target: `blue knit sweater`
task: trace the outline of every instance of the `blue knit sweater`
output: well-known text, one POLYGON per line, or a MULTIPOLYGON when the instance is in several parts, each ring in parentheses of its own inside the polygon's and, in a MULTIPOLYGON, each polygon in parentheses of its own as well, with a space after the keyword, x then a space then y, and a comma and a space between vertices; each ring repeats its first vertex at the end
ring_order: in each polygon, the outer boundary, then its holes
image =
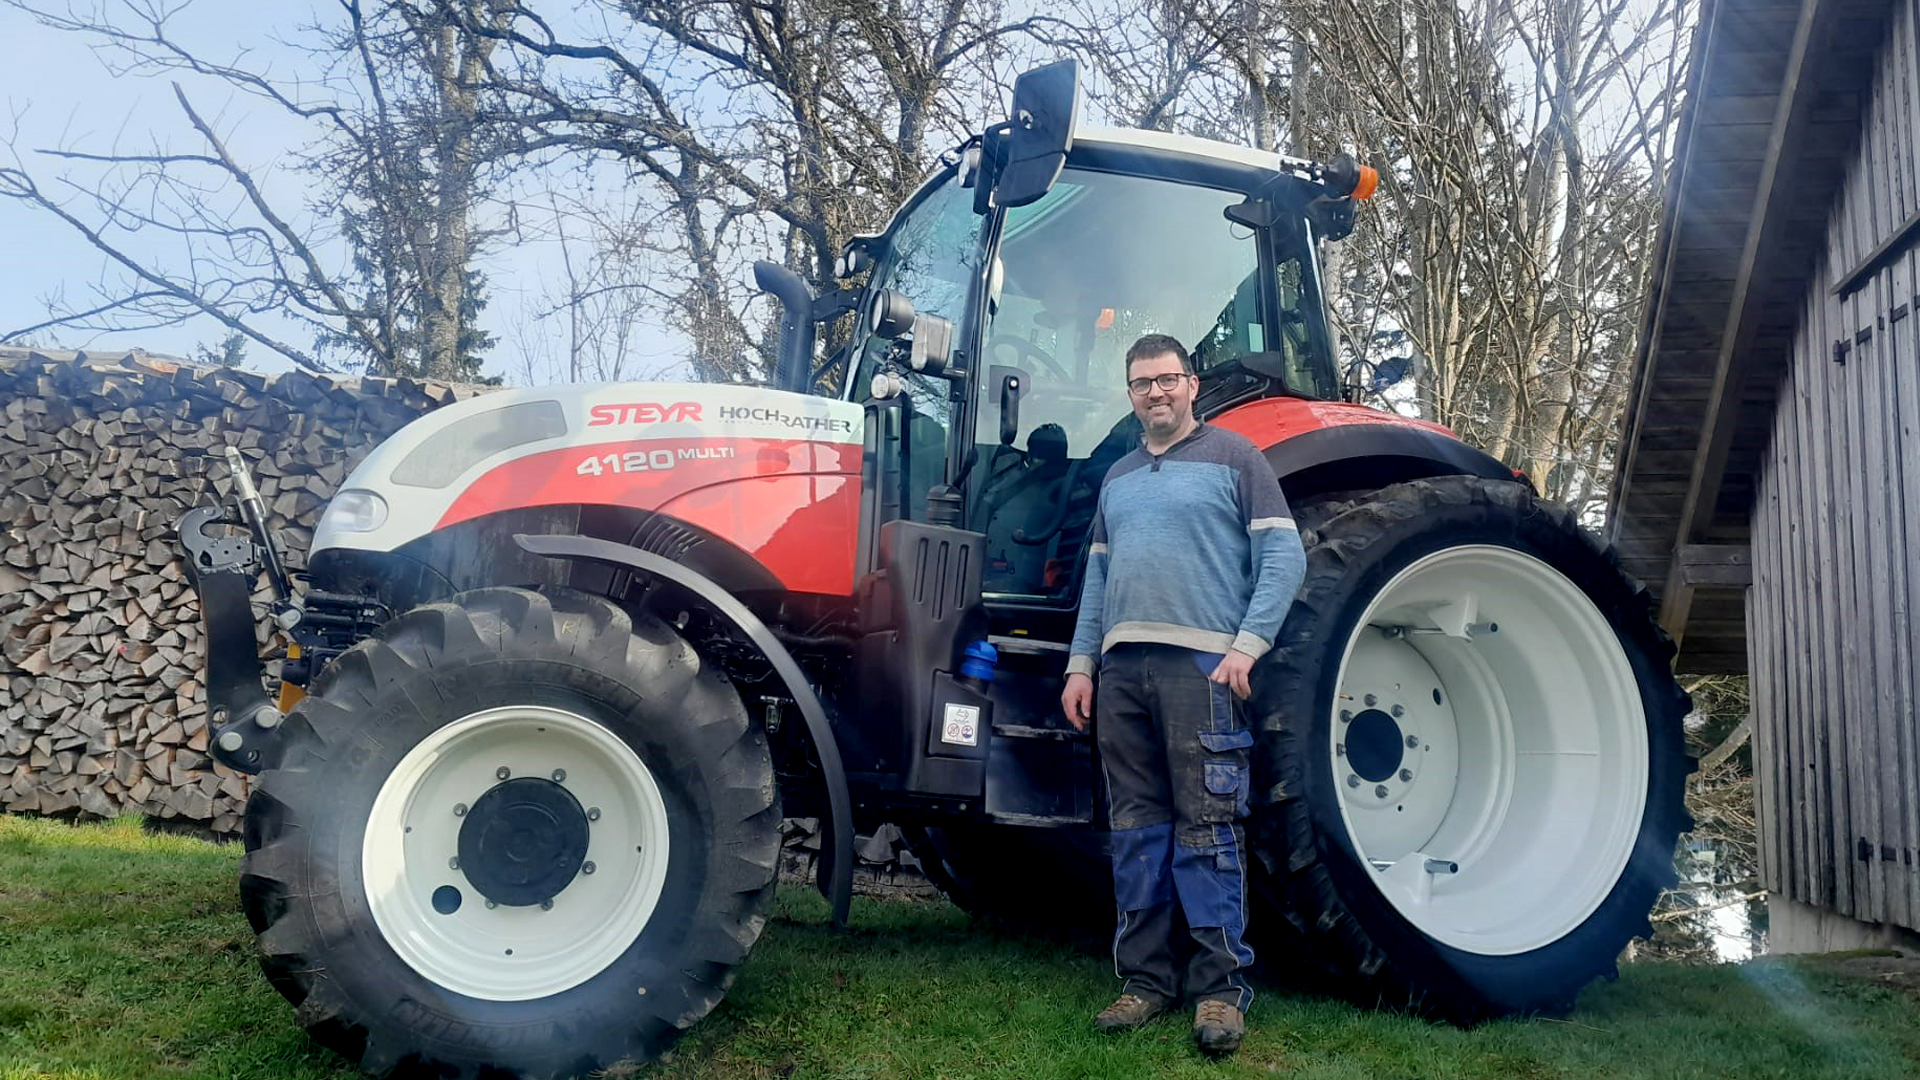
POLYGON ((1140 446, 1114 464, 1103 481, 1067 672, 1093 674, 1100 654, 1124 641, 1168 644, 1217 655, 1233 649, 1257 658, 1270 648, 1305 575, 1305 552, 1272 466, 1251 442, 1239 434, 1201 424, 1192 434, 1156 457, 1140 446))

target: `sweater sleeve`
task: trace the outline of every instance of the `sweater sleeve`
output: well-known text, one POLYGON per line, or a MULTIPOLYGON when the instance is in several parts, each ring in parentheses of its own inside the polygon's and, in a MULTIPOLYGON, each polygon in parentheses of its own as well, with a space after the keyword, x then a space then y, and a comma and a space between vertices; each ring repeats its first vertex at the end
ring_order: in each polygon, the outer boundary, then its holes
POLYGON ((1076 626, 1071 645, 1067 674, 1093 675, 1098 665, 1104 631, 1105 584, 1108 559, 1108 540, 1105 517, 1105 490, 1103 485, 1096 507, 1076 626))
POLYGON ((1270 461, 1250 445, 1238 473, 1239 502, 1250 540, 1254 580, 1249 604, 1231 648, 1257 659, 1270 649, 1305 576, 1305 553, 1293 518, 1270 461))

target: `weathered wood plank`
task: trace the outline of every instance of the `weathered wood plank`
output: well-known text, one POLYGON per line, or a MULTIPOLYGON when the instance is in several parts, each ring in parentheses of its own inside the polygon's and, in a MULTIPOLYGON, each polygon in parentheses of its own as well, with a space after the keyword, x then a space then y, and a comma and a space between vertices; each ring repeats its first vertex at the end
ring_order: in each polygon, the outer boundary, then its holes
MULTIPOLYGON (((1900 442, 1890 410, 1897 391, 1893 378, 1900 355, 1895 346, 1898 324, 1890 326, 1883 317, 1893 306, 1894 281, 1889 258, 1861 294, 1877 331, 1871 345, 1864 403, 1868 445, 1876 448, 1866 486, 1873 501, 1868 513, 1872 560, 1876 670, 1873 721, 1856 732, 1856 739, 1886 746, 1881 769, 1883 796, 1876 825, 1882 842, 1905 848, 1903 762, 1896 717, 1901 716, 1910 656, 1894 639, 1903 635, 1904 625, 1892 602, 1896 574, 1905 559, 1900 507, 1895 500, 1900 482, 1900 442)), ((1908 133, 1901 123, 1896 78, 1899 51, 1888 44, 1877 73, 1874 103, 1876 146, 1872 171, 1864 180, 1876 191, 1876 232, 1895 230, 1905 213, 1900 161, 1908 133)), ((1914 913, 1896 861, 1874 863, 1887 921, 1912 925, 1914 913)))
MULTIPOLYGON (((1810 356, 1805 359, 1815 370, 1835 453, 1815 465, 1814 482, 1833 493, 1829 518, 1833 541, 1825 554, 1837 575, 1838 593, 1816 626, 1847 627, 1846 633, 1818 633, 1829 646, 1823 674, 1831 689, 1817 732, 1820 793, 1816 806, 1822 841, 1819 853, 1823 876, 1834 888, 1820 903, 1842 913, 1857 916, 1868 905, 1860 900, 1856 867, 1845 858, 1859 824, 1848 780, 1858 775, 1848 756, 1858 748, 1847 736, 1847 719, 1870 707, 1873 659, 1871 618, 1873 581, 1868 571, 1865 477, 1871 448, 1862 444, 1862 375, 1871 367, 1861 359, 1814 365, 1810 356)), ((1848 192, 1844 227, 1856 231, 1869 226, 1871 209, 1856 188, 1848 192)), ((1851 304, 1814 297, 1833 320, 1829 334, 1847 333, 1852 317, 1851 304)))
MULTIPOLYGON (((1909 556, 1899 559, 1902 581, 1892 584, 1903 607, 1899 620, 1906 633, 1895 644, 1906 652, 1909 676, 1904 712, 1890 718, 1903 751, 1904 767, 1900 787, 1903 795, 1906 848, 1901 867, 1909 909, 1920 921, 1920 735, 1914 718, 1920 707, 1920 633, 1914 615, 1920 612, 1920 573, 1909 556)), ((1897 329, 1894 364, 1893 429, 1900 440, 1902 555, 1914 550, 1906 545, 1920 542, 1920 464, 1909 456, 1920 452, 1920 372, 1904 360, 1920 351, 1920 302, 1909 301, 1908 318, 1891 324, 1897 329)), ((1896 82, 1902 119, 1904 164, 1909 209, 1920 210, 1920 137, 1920 3, 1908 0, 1900 5, 1892 36, 1897 45, 1901 66, 1896 82)), ((1920 292, 1920 251, 1910 250, 1895 266, 1895 299, 1920 292)))
POLYGON ((1759 510, 1756 514, 1754 544, 1755 584, 1746 591, 1748 630, 1746 638, 1747 668, 1749 675, 1749 707, 1754 720, 1753 763, 1758 879, 1763 889, 1777 889, 1777 856, 1771 826, 1776 817, 1771 808, 1772 784, 1763 765, 1775 751, 1772 730, 1775 696, 1769 683, 1775 667, 1769 638, 1776 625, 1768 606, 1775 578, 1769 526, 1773 516, 1770 477, 1764 470, 1760 478, 1759 510))
MULTIPOLYGON (((1721 586, 1747 586, 1753 578, 1750 548, 1744 545, 1683 544, 1677 549, 1676 558, 1683 582, 1690 586, 1716 585, 1721 586)), ((1700 621, 1696 618, 1691 625, 1697 629, 1700 621)), ((1696 596, 1695 607, 1699 607, 1700 601, 1696 596)))
MULTIPOLYGON (((1804 779, 1811 750, 1807 732, 1815 712, 1811 639, 1793 642, 1785 663, 1787 729, 1778 763, 1787 876, 1782 884, 1791 898, 1813 904, 1809 807, 1804 779)), ((1811 501, 1803 497, 1799 464, 1810 456, 1805 433, 1811 398, 1806 379, 1796 370, 1782 401, 1783 433, 1786 441, 1781 468, 1782 489, 1781 542, 1788 564, 1788 625, 1806 625, 1818 616, 1809 600, 1815 571, 1811 564, 1812 524, 1807 518, 1811 501)))

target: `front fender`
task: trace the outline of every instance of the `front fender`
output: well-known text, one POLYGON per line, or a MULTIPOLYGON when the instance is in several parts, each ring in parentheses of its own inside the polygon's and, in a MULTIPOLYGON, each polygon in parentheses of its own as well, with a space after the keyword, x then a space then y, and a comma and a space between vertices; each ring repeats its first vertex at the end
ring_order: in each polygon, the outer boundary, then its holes
POLYGON ((718 615, 728 621, 762 653, 793 697, 814 743, 828 797, 831 831, 821 859, 817 884, 830 903, 836 925, 845 925, 849 915, 854 860, 851 796, 837 743, 823 706, 794 657, 756 615, 730 593, 700 573, 652 553, 627 545, 584 536, 515 534, 514 542, 528 553, 547 558, 581 561, 637 571, 668 580, 699 597, 718 615))

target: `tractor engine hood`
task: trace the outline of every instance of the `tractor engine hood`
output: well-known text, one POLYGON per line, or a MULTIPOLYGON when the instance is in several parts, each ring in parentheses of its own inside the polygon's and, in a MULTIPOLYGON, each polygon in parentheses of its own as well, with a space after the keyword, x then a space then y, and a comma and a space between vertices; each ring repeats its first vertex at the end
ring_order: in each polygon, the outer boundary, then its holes
POLYGON ((615 383, 507 390, 475 397, 422 416, 379 445, 353 470, 324 513, 313 539, 312 554, 335 548, 385 552, 451 525, 507 510, 566 504, 622 506, 673 514, 753 550, 768 538, 755 535, 785 523, 788 502, 857 504, 864 418, 860 405, 758 387, 676 383, 615 383))

